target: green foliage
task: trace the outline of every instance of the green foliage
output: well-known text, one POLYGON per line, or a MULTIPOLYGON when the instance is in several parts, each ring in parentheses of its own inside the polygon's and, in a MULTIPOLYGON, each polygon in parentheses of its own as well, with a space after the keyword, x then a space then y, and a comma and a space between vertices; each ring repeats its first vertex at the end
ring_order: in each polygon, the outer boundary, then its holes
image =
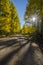
POLYGON ((26 8, 25 16, 30 16, 34 14, 41 15, 43 14, 43 0, 28 0, 28 4, 26 8))
POLYGON ((0 3, 0 12, 4 13, 2 14, 3 16, 6 15, 4 16, 10 15, 11 11, 10 13, 10 4, 9 0, 1 0, 0 3))
POLYGON ((0 0, 0 35, 3 34, 4 35, 8 35, 10 33, 11 34, 12 32, 12 34, 16 32, 18 32, 16 33, 20 32, 20 22, 16 9, 16 7, 15 7, 13 2, 10 2, 10 0, 0 0))
POLYGON ((20 22, 16 9, 16 7, 15 7, 13 2, 11 2, 11 32, 14 33, 19 33, 20 31, 20 22))
POLYGON ((29 26, 26 24, 25 23, 22 29, 22 34, 29 34, 27 35, 31 34, 35 32, 35 27, 33 26, 29 26))
POLYGON ((22 34, 28 34, 28 27, 25 23, 22 29, 22 34))
POLYGON ((38 31, 42 33, 43 33, 43 24, 42 26, 43 18, 43 0, 28 0, 28 5, 27 3, 26 11, 24 16, 25 22, 28 18, 29 21, 29 18, 33 15, 37 15, 38 19, 37 24, 37 31, 38 31), (40 22, 41 20, 41 24, 40 22), (39 31, 39 30, 40 30, 41 31, 39 31))
POLYGON ((2 0, 0 2, 0 31, 10 32, 10 19, 11 21, 10 15, 11 13, 10 8, 10 4, 9 0, 4 0, 6 1, 2 0))

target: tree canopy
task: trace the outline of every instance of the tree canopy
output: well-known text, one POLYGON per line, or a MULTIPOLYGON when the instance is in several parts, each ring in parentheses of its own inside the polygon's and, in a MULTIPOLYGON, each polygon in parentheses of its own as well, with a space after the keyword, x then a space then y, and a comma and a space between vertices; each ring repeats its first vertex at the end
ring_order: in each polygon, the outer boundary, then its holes
MULTIPOLYGON (((43 24, 42 26, 43 18, 43 0, 28 0, 28 5, 27 3, 26 11, 24 17, 25 21, 28 22, 26 21, 30 22, 29 18, 30 19, 31 18, 32 20, 31 16, 34 16, 34 18, 36 14, 37 18, 37 28, 41 29, 40 32, 42 32, 42 30, 43 24), (40 22, 41 22, 41 23, 40 24, 40 22)), ((33 23, 34 24, 36 21, 33 23)), ((31 20, 31 22, 32 22, 32 21, 31 20)))
POLYGON ((13 2, 11 2, 11 32, 15 33, 19 33, 20 31, 20 22, 19 17, 17 12, 16 7, 15 7, 13 2))
POLYGON ((25 23, 22 29, 22 34, 28 34, 29 36, 30 33, 34 33, 35 31, 35 27, 33 26, 29 26, 26 24, 25 23))
POLYGON ((20 22, 18 14, 15 6, 13 2, 10 2, 10 0, 0 0, 0 34, 15 33, 16 31, 17 33, 20 32, 20 22))

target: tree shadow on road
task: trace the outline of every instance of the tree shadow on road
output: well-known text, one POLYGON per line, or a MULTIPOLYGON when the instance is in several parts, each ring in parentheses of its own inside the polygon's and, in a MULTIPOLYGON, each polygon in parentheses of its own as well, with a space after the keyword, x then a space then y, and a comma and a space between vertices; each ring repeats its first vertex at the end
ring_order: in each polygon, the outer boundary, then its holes
MULTIPOLYGON (((6 55, 6 56, 2 58, 4 59, 1 59, 0 64, 1 65, 5 65, 11 60, 14 55, 26 45, 27 45, 29 41, 26 41, 28 42, 24 44, 19 47, 18 49, 14 50, 6 55)), ((8 43, 8 45, 9 45, 9 44, 8 43)))
POLYGON ((43 65, 43 59, 41 55, 40 49, 37 47, 32 46, 32 43, 31 43, 29 48, 22 60, 17 61, 16 64, 17 65, 43 65), (38 54, 38 55, 37 56, 37 54, 38 54))
MULTIPOLYGON (((8 41, 0 41, 0 47, 1 47, 0 50, 4 49, 4 48, 11 47, 12 46, 15 45, 15 47, 19 45, 17 43, 19 43, 20 46, 22 41, 23 42, 25 39, 23 40, 18 41, 17 39, 8 40, 8 41), (17 45, 16 44, 17 44, 17 45), (2 46, 2 47, 1 46, 2 46)), ((28 39, 26 39, 27 41, 28 39)))
POLYGON ((37 44, 38 44, 39 47, 43 55, 43 40, 41 39, 36 39, 38 38, 34 39, 31 41, 36 43, 37 44))
POLYGON ((12 43, 16 43, 17 42, 16 39, 12 39, 12 40, 5 41, 1 41, 0 44, 0 46, 4 46, 2 45, 8 46, 12 44, 12 43))
POLYGON ((43 40, 39 41, 41 40, 37 41, 37 43, 39 46, 42 53, 43 55, 43 40))
POLYGON ((12 39, 12 40, 5 41, 1 41, 0 44, 0 48, 2 45, 2 49, 1 47, 0 50, 5 49, 3 48, 9 47, 17 43, 17 40, 16 39, 12 39))

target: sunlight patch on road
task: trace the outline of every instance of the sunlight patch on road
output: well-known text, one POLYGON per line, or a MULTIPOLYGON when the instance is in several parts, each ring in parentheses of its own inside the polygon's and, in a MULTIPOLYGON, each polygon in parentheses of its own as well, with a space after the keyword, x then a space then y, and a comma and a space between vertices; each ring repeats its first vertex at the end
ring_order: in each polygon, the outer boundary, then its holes
POLYGON ((32 43, 32 46, 35 47, 39 47, 38 44, 34 43, 32 43))
POLYGON ((16 63, 20 62, 25 54, 28 50, 30 46, 30 43, 29 43, 26 45, 18 51, 18 53, 12 57, 12 60, 11 58, 7 65, 16 65, 16 63))
POLYGON ((7 47, 1 50, 0 51, 0 59, 1 59, 7 55, 11 52, 19 48, 19 46, 15 47, 11 46, 9 47, 7 47))

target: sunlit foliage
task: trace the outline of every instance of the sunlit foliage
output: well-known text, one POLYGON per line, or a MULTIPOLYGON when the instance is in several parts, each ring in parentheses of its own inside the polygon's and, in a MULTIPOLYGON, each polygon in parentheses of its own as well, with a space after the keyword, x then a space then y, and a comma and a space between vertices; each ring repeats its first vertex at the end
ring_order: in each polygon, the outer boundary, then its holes
POLYGON ((16 8, 17 7, 15 7, 13 2, 11 2, 11 32, 15 33, 19 33, 20 31, 20 21, 18 15, 16 8))
POLYGON ((37 31, 42 34, 43 34, 43 0, 28 0, 28 5, 27 3, 26 11, 24 17, 25 21, 28 19, 29 22, 29 18, 33 15, 37 15, 38 16, 37 25, 37 31), (40 30, 40 31, 39 32, 39 30, 40 30))
POLYGON ((22 29, 22 34, 28 34, 29 35, 31 33, 35 32, 35 27, 33 26, 29 26, 26 24, 25 23, 22 29))
POLYGON ((0 3, 0 31, 10 32, 10 22, 11 18, 10 17, 11 13, 10 8, 10 4, 9 0, 1 0, 0 3))
POLYGON ((16 7, 15 7, 13 2, 10 2, 10 0, 0 0, 0 35, 3 34, 12 33, 12 34, 16 32, 20 32, 20 22, 19 17, 17 12, 16 7))

